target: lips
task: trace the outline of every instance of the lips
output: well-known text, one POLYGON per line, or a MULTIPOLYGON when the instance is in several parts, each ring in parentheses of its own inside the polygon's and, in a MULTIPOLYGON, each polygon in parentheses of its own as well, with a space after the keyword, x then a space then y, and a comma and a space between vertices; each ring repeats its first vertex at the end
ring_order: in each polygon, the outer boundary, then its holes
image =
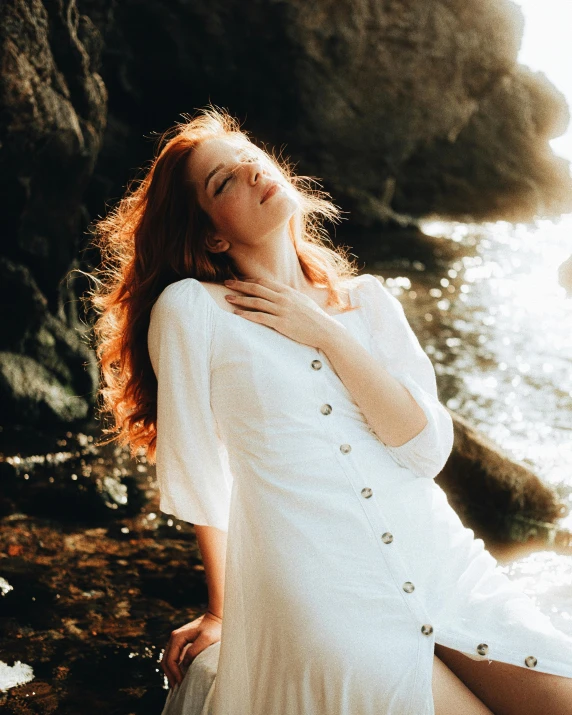
POLYGON ((268 187, 263 195, 261 200, 260 203, 262 204, 268 199, 272 197, 279 189, 280 188, 278 183, 276 182, 272 182, 268 187))

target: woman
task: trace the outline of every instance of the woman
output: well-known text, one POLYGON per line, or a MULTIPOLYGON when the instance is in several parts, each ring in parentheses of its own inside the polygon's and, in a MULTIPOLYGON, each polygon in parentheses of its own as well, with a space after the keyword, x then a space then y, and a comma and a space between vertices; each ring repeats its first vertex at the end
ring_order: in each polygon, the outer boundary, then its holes
POLYGON ((572 639, 559 632, 499 570, 480 539, 462 525, 435 481, 454 445, 452 419, 438 398, 434 369, 410 327, 399 301, 371 274, 360 275, 342 252, 328 245, 319 221, 338 218, 337 209, 280 161, 258 148, 227 114, 210 109, 174 128, 145 177, 98 226, 105 267, 96 292, 98 352, 104 377, 103 407, 115 416, 117 438, 156 462, 162 510, 194 525, 205 568, 209 610, 171 633, 161 664, 174 694, 189 664, 207 647, 221 644, 215 683, 203 708, 213 715, 466 715, 546 712, 556 715, 572 712, 572 639))

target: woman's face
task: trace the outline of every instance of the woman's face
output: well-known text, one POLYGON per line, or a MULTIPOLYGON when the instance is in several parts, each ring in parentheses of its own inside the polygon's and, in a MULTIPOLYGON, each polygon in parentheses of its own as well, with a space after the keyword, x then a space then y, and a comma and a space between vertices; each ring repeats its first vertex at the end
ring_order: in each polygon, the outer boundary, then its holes
POLYGON ((200 206, 209 216, 215 228, 215 239, 222 239, 229 242, 231 247, 237 243, 252 245, 262 239, 281 232, 298 206, 295 190, 261 150, 244 139, 232 137, 206 139, 193 151, 189 165, 190 178, 195 185, 200 206))

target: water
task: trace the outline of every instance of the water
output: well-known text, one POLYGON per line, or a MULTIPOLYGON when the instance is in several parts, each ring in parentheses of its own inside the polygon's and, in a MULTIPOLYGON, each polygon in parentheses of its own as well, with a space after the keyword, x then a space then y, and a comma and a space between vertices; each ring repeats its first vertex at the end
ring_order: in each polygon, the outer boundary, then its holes
MULTIPOLYGON (((424 232, 458 242, 467 254, 453 263, 444 276, 422 271, 405 275, 384 272, 386 286, 401 300, 415 330, 431 358, 438 376, 441 399, 515 458, 529 465, 542 479, 554 486, 563 500, 572 506, 572 299, 558 283, 558 267, 572 254, 572 214, 554 222, 540 221, 533 225, 490 224, 477 226, 457 223, 424 222, 424 232)), ((517 557, 501 567, 511 580, 515 580, 560 629, 572 636, 572 556, 546 550, 517 557)), ((559 525, 572 530, 572 512, 559 525)))
POLYGON ((34 679, 34 673, 31 666, 20 661, 16 661, 12 667, 2 661, 0 661, 0 692, 5 691, 11 688, 30 682, 34 679))
MULTIPOLYGON (((447 306, 437 302, 437 307, 447 312, 446 322, 458 331, 461 342, 447 341, 448 352, 455 356, 450 366, 461 382, 459 396, 447 403, 519 459, 527 463, 545 480, 569 497, 572 487, 569 465, 572 461, 572 300, 558 283, 557 268, 572 252, 572 215, 558 223, 541 222, 535 227, 495 224, 479 229, 470 226, 448 225, 452 235, 463 242, 478 237, 477 254, 467 260, 460 291, 448 295, 447 306)), ((432 224, 433 230, 443 226, 432 224)))

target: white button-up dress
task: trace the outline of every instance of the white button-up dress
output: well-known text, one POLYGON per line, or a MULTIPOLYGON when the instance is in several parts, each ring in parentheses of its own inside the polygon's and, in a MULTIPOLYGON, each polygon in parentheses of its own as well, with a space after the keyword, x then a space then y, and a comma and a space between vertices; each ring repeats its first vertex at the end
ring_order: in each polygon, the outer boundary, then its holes
POLYGON ((334 316, 412 395, 426 413, 427 425, 418 435, 399 447, 385 446, 375 434, 323 352, 221 308, 198 280, 189 277, 167 286, 153 307, 148 335, 149 354, 158 382, 157 465, 161 510, 193 524, 215 526, 228 532, 223 628, 219 653, 214 686, 208 692, 208 703, 189 704, 183 715, 358 715, 433 715, 432 671, 435 642, 456 649, 477 660, 495 660, 572 678, 572 639, 559 631, 503 573, 473 531, 464 527, 433 478, 441 471, 453 447, 452 417, 439 400, 433 366, 408 323, 400 302, 370 273, 349 280, 349 297, 357 310, 334 316))

